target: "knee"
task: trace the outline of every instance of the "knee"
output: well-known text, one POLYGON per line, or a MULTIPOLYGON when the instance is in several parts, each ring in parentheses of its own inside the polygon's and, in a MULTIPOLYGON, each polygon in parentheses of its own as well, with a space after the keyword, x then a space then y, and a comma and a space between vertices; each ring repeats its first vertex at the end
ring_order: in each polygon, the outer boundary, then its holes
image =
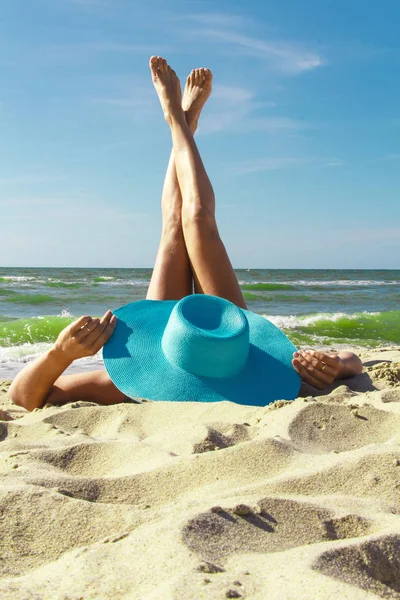
POLYGON ((182 216, 182 223, 184 230, 190 229, 199 231, 202 235, 207 234, 211 234, 215 235, 218 231, 214 213, 202 206, 195 206, 183 211, 182 216))

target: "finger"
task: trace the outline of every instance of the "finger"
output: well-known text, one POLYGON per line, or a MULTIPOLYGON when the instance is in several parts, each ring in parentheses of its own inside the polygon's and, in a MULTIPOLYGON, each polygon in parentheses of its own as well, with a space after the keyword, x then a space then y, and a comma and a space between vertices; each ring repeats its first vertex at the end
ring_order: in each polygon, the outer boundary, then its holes
POLYGON ((337 354, 333 356, 327 353, 319 351, 311 351, 309 352, 319 360, 323 362, 328 366, 332 368, 337 370, 340 360, 337 354))
POLYGON ((312 360, 311 357, 306 354, 302 354, 300 360, 309 373, 316 379, 324 384, 325 386, 330 384, 334 380, 334 375, 331 373, 327 373, 326 368, 322 370, 322 364, 316 366, 310 362, 312 360))
POLYGON ((96 341, 93 346, 93 353, 97 353, 101 349, 111 336, 113 334, 115 327, 117 323, 117 317, 113 314, 107 326, 101 335, 96 341))
POLYGON ((108 310, 98 322, 96 327, 91 333, 85 340, 85 345, 89 347, 93 345, 96 341, 102 334, 106 328, 112 316, 112 312, 108 310))
POLYGON ((99 320, 100 319, 96 318, 85 324, 74 336, 77 341, 81 343, 84 342, 86 343, 86 340, 99 324, 99 320))
POLYGON ((333 370, 325 361, 314 356, 314 353, 306 351, 301 353, 304 358, 314 367, 319 371, 333 378, 335 377, 337 369, 333 370))
POLYGON ((326 386, 319 381, 315 379, 299 361, 298 359, 293 359, 292 363, 295 369, 304 381, 317 389, 322 389, 326 386))
POLYGON ((321 383, 325 386, 329 385, 333 379, 331 375, 325 375, 325 371, 321 371, 308 362, 308 360, 301 354, 297 359, 307 371, 313 378, 321 383))
POLYGON ((82 316, 74 322, 69 325, 71 334, 75 334, 76 333, 86 324, 92 321, 92 318, 89 316, 82 316))

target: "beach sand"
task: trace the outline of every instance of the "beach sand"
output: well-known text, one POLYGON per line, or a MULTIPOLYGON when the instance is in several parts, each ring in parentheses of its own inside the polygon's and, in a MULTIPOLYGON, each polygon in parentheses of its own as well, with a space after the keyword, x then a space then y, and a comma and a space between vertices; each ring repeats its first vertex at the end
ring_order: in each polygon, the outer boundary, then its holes
POLYGON ((255 600, 400 598, 400 347, 361 352, 366 372, 319 395, 310 387, 307 396, 292 402, 280 401, 261 409, 224 402, 214 404, 153 402, 105 407, 78 401, 61 407, 46 407, 29 413, 7 400, 7 382, 0 382, 1 524, 0 599, 5 600, 175 599, 184 600, 243 598, 255 600))

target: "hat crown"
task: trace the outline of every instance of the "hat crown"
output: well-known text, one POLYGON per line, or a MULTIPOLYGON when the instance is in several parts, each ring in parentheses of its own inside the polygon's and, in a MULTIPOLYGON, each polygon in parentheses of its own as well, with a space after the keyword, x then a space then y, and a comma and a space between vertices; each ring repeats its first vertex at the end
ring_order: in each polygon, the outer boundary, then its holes
POLYGON ((233 377, 243 369, 247 361, 249 350, 249 324, 243 311, 229 301, 216 297, 202 294, 187 296, 176 304, 171 313, 162 338, 162 348, 164 355, 170 363, 194 375, 206 377, 221 378, 233 377))

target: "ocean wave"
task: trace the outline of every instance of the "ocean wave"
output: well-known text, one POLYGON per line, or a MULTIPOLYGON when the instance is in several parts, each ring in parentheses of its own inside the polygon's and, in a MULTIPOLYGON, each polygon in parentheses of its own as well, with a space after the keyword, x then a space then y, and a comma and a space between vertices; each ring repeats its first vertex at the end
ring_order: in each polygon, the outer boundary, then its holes
POLYGON ((111 281, 116 278, 110 276, 97 276, 93 278, 93 281, 96 282, 101 283, 111 281))
POLYGON ((134 280, 124 280, 120 279, 118 280, 103 280, 105 281, 99 280, 93 280, 95 284, 107 285, 112 286, 146 286, 150 283, 150 279, 134 280))
POLYGON ((14 283, 14 288, 18 289, 18 283, 21 288, 34 287, 36 288, 41 286, 45 287, 62 288, 80 288, 86 286, 98 285, 121 286, 147 286, 150 282, 150 278, 124 280, 124 279, 107 278, 103 277, 93 278, 75 278, 71 280, 35 278, 22 278, 0 277, 0 284, 9 284, 11 287, 14 283))
POLYGON ((36 277, 30 276, 18 276, 6 275, 8 276, 4 276, 0 277, 0 282, 13 282, 11 281, 21 282, 32 281, 36 279, 36 277))
MULTIPOLYGON (((53 344, 47 343, 38 343, 34 344, 26 343, 21 345, 6 348, 0 347, 0 378, 5 379, 13 379, 22 368, 28 363, 40 356, 51 348, 53 344)), ((87 371, 99 370, 104 368, 104 363, 102 357, 101 351, 95 355, 76 360, 65 372, 66 374, 79 373, 87 371)))
MULTIPOLYGON (((310 314, 302 316, 294 315, 285 316, 279 315, 262 315, 286 333, 296 345, 303 345, 328 346, 333 344, 369 346, 386 345, 400 342, 400 311, 388 311, 386 312, 364 312, 348 314, 342 312, 310 314)), ((14 352, 18 355, 30 355, 29 346, 53 343, 64 328, 76 318, 67 311, 63 311, 59 316, 47 316, 10 320, 0 320, 0 347, 4 356, 4 352, 14 352), (23 349, 12 351, 11 349, 19 346, 23 349), (26 350, 21 347, 27 344, 26 350)))
POLYGON ((41 342, 39 343, 25 343, 18 345, 6 347, 0 346, 0 364, 6 364, 11 362, 24 363, 30 362, 51 348, 53 344, 41 342))
POLYGON ((332 280, 328 281, 304 280, 294 281, 293 284, 296 285, 308 287, 310 286, 333 287, 362 287, 391 286, 395 285, 400 286, 400 281, 393 280, 389 281, 367 280, 332 280))
POLYGON ((360 287, 393 286, 400 286, 400 280, 392 280, 388 281, 376 280, 315 280, 310 279, 306 280, 296 280, 290 281, 290 284, 276 281, 262 281, 250 282, 241 280, 239 283, 244 289, 275 289, 273 286, 278 286, 276 289, 281 289, 287 286, 286 289, 298 287, 360 287), (265 288, 261 286, 266 286, 265 288))
MULTIPOLYGON (((336 323, 342 319, 354 320, 358 320, 358 314, 348 314, 340 312, 341 313, 321 313, 313 315, 297 316, 299 315, 277 316, 261 315, 270 321, 280 329, 295 329, 301 327, 306 327, 323 322, 331 322, 336 323)), ((361 313, 361 314, 373 316, 381 313, 361 313)))
POLYGON ((276 316, 262 315, 282 330, 297 344, 308 343, 322 343, 326 344, 341 343, 356 345, 372 346, 399 343, 400 339, 400 311, 389 311, 385 312, 364 312, 351 314, 341 313, 323 313, 301 316, 294 315, 288 316, 276 316))
POLYGON ((60 333, 74 319, 66 312, 59 316, 53 316, 37 317, 22 319, 17 319, 12 321, 0 322, 0 347, 5 348, 9 348, 26 344, 51 343, 55 341, 60 333))
POLYGON ((83 287, 84 283, 82 282, 67 282, 59 280, 50 280, 46 282, 42 282, 45 287, 60 288, 79 288, 83 287))
POLYGON ((280 290, 293 290, 296 288, 292 285, 280 283, 264 283, 260 282, 256 283, 245 283, 243 282, 239 285, 245 290, 271 291, 280 290))
POLYGON ((11 295, 6 295, 2 302, 6 302, 14 304, 34 305, 47 304, 63 304, 63 299, 43 294, 23 294, 16 292, 11 295))
POLYGON ((248 302, 254 302, 256 301, 264 303, 274 303, 277 301, 288 301, 291 303, 295 302, 296 304, 307 303, 314 303, 317 301, 309 295, 300 294, 291 294, 277 293, 270 296, 266 296, 247 291, 244 291, 243 294, 244 299, 248 302))

